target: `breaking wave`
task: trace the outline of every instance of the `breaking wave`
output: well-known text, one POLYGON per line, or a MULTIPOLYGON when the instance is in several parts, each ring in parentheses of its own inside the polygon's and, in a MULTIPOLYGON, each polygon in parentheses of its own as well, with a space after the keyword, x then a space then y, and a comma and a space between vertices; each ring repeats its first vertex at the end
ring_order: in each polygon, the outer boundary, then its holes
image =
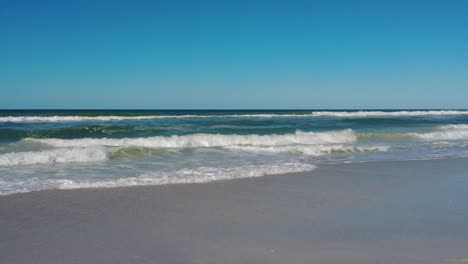
POLYGON ((148 120, 162 118, 166 118, 163 116, 5 116, 0 118, 0 122, 28 123, 39 122, 72 122, 93 121, 110 121, 133 120, 148 120))
POLYGON ((384 152, 389 150, 391 148, 388 146, 356 146, 334 145, 295 145, 291 146, 278 146, 274 147, 254 146, 232 146, 227 148, 236 150, 252 152, 265 153, 290 153, 311 156, 320 156, 328 154, 342 154, 353 153, 376 152, 384 152))
POLYGON ((0 116, 0 122, 26 123, 43 122, 85 122, 87 121, 96 122, 132 120, 146 120, 169 119, 184 119, 207 118, 296 118, 319 117, 374 117, 397 116, 433 116, 456 115, 468 115, 468 111, 456 110, 430 110, 428 111, 314 111, 309 113, 295 114, 225 114, 219 115, 215 114, 209 115, 198 115, 194 114, 188 115, 152 115, 130 116, 120 116, 116 115, 110 116, 0 116))
POLYGON ((92 147, 90 148, 63 148, 39 151, 35 151, 15 152, 3 154, 0 155, 0 166, 10 166, 29 165, 40 164, 63 163, 80 163, 106 161, 109 157, 109 153, 104 147, 92 147))
POLYGON ((96 122, 134 120, 147 120, 170 119, 189 119, 212 118, 291 118, 312 117, 315 115, 308 113, 310 114, 243 114, 221 115, 155 115, 133 116, 8 116, 0 117, 0 122, 25 123, 45 123, 49 122, 53 123, 62 122, 84 122, 88 121, 92 122, 96 122))
POLYGON ((448 125, 440 126, 436 131, 424 133, 411 133, 409 134, 420 139, 427 140, 468 140, 468 125, 466 124, 460 124, 458 125, 448 125))
POLYGON ((284 146, 302 144, 306 145, 321 144, 333 144, 348 143, 356 141, 356 133, 350 129, 345 130, 326 132, 304 132, 298 131, 294 134, 256 135, 233 135, 211 134, 195 134, 179 136, 175 135, 166 137, 160 136, 141 138, 125 138, 121 139, 105 138, 58 139, 54 138, 42 139, 29 138, 22 141, 40 143, 55 147, 86 147, 101 146, 124 147, 164 148, 185 148, 208 147, 248 146, 284 146))
POLYGON ((195 134, 180 136, 114 139, 106 138, 61 139, 51 138, 42 139, 30 138, 22 140, 23 146, 33 145, 37 148, 54 147, 50 149, 34 151, 12 152, 0 154, 0 167, 42 164, 67 163, 89 163, 106 161, 110 159, 127 158, 137 158, 141 156, 151 156, 191 148, 197 149, 212 148, 221 148, 227 151, 238 151, 270 154, 284 153, 311 156, 319 156, 331 154, 342 154, 372 152, 384 152, 389 150, 391 146, 379 145, 355 146, 347 144, 356 142, 357 137, 354 131, 349 129, 340 131, 324 132, 297 132, 293 134, 275 135, 231 135, 209 134, 195 134))
POLYGON ((468 111, 448 110, 432 110, 430 111, 317 111, 312 113, 313 116, 322 117, 377 117, 381 117, 410 116, 433 116, 456 115, 468 115, 468 111))

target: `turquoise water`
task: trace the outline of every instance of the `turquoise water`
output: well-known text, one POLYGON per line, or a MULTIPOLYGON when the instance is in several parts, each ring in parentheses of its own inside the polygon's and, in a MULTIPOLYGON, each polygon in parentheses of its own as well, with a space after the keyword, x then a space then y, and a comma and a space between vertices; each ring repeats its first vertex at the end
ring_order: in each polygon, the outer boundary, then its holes
POLYGON ((6 194, 44 189, 187 183, 269 175, 313 170, 324 163, 356 162, 378 160, 429 159, 457 156, 466 156, 468 152, 468 110, 382 110, 343 111, 285 110, 251 111, 179 110, 175 111, 165 110, 150 111, 132 110, 95 110, 67 111, 62 110, 16 111, 0 111, 0 194, 6 194))

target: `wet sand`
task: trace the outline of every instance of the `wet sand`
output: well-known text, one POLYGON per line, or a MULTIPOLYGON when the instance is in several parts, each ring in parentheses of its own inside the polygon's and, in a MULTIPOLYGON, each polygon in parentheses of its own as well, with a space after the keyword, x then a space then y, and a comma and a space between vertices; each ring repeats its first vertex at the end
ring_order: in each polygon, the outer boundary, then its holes
POLYGON ((55 190, 0 196, 0 263, 37 263, 41 264, 68 263, 204 263, 325 263, 468 263, 468 159, 456 158, 443 160, 387 162, 377 162, 321 166, 313 172, 199 184, 71 190, 55 190))

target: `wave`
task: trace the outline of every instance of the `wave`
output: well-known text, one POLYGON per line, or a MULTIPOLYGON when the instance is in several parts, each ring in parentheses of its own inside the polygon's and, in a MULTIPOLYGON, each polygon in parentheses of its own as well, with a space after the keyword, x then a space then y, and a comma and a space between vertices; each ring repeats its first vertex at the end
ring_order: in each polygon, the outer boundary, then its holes
POLYGON ((194 169, 183 169, 171 172, 153 172, 143 174, 137 177, 121 178, 116 180, 106 181, 84 182, 66 182, 60 186, 61 189, 80 188, 107 187, 132 186, 139 185, 157 185, 176 184, 203 183, 222 180, 228 180, 244 178, 260 177, 268 175, 274 175, 290 173, 295 173, 309 171, 316 169, 315 165, 299 163, 286 163, 275 165, 253 165, 237 167, 201 167, 194 169))
POLYGON ((0 129, 0 139, 12 139, 33 138, 73 138, 94 137, 98 138, 107 137, 122 137, 127 136, 130 134, 158 135, 165 133, 184 132, 192 129, 192 125, 171 125, 173 126, 165 125, 152 126, 136 125, 112 125, 109 123, 104 124, 88 125, 77 125, 73 126, 48 128, 42 129, 29 129, 27 130, 23 128, 18 129, 12 128, 0 129))
MULTIPOLYGON (((115 135, 142 131, 141 127, 121 126, 115 126, 107 124, 108 125, 82 126, 76 126, 60 128, 53 128, 37 130, 31 130, 31 131, 19 129, 0 129, 0 138, 5 139, 18 139, 30 137, 31 138, 66 137, 79 137, 92 135, 97 136, 115 135)), ((152 132, 158 132, 162 130, 158 127, 152 130, 147 129, 152 132)))
POLYGON ((431 110, 427 111, 317 111, 312 113, 312 116, 321 117, 386 117, 403 116, 401 117, 408 116, 434 116, 457 115, 468 115, 468 111, 448 110, 431 110))
POLYGON ((468 111, 454 110, 429 110, 427 111, 315 111, 310 113, 296 114, 228 114, 218 115, 214 114, 208 115, 198 115, 194 114, 188 115, 154 115, 132 116, 118 116, 114 115, 110 116, 0 116, 0 122, 26 123, 57 122, 84 122, 88 121, 93 122, 106 121, 143 120, 172 119, 185 119, 208 118, 297 118, 320 117, 371 117, 404 116, 433 116, 456 115, 468 115, 468 111))
POLYGON ((0 155, 0 166, 11 166, 28 165, 41 164, 64 163, 80 163, 106 161, 109 157, 109 153, 104 147, 93 147, 91 148, 65 148, 37 151, 13 152, 0 155))
POLYGON ((146 120, 158 118, 158 116, 6 116, 4 117, 0 117, 0 122, 11 122, 15 123, 32 122, 71 122, 92 121, 109 121, 132 120, 146 120))
POLYGON ((363 142, 376 141, 380 142, 384 141, 387 142, 392 141, 390 142, 414 141, 415 139, 414 133, 404 133, 392 132, 394 133, 388 132, 362 132, 358 134, 358 141, 363 142))
POLYGON ((409 133, 409 135, 411 135, 417 138, 425 140, 468 140, 468 124, 461 124, 457 125, 448 125, 440 126, 436 131, 424 133, 409 133))
POLYGON ((14 193, 48 189, 67 189, 90 188, 104 188, 130 186, 157 185, 178 184, 201 183, 224 180, 228 180, 266 176, 309 171, 316 169, 315 165, 300 163, 282 163, 284 164, 261 165, 253 165, 237 167, 203 167, 162 172, 155 172, 147 173, 134 177, 100 180, 91 180, 49 179, 37 180, 39 179, 0 181, 0 194, 5 195, 14 193))
POLYGON ((354 131, 348 129, 339 131, 323 132, 302 132, 298 131, 294 134, 274 135, 231 135, 209 134, 196 134, 181 136, 113 139, 104 138, 61 139, 51 138, 41 139, 33 138, 23 139, 18 146, 39 148, 50 147, 54 148, 38 151, 11 152, 0 155, 0 166, 15 166, 39 164, 70 163, 86 163, 100 162, 112 159, 128 158, 132 159, 144 156, 162 155, 166 153, 188 149, 208 150, 214 148, 220 148, 218 150, 250 152, 268 154, 284 153, 311 156, 319 156, 331 154, 346 154, 368 152, 384 152, 389 150, 391 146, 379 145, 371 145, 353 146, 347 144, 355 142, 357 137, 354 131))
POLYGON ((243 114, 221 115, 212 114, 214 115, 156 115, 134 116, 8 116, 0 117, 0 122, 23 123, 34 123, 77 122, 87 122, 85 121, 94 122, 105 121, 146 120, 171 119, 178 119, 223 118, 294 118, 313 117, 313 114, 243 114))
POLYGON ((247 135, 198 134, 194 134, 179 136, 175 135, 166 137, 160 136, 141 138, 125 138, 121 139, 103 138, 60 139, 54 138, 40 139, 32 138, 22 139, 26 142, 40 143, 55 147, 87 147, 100 146, 123 147, 165 148, 186 148, 209 147, 246 146, 282 146, 302 144, 304 145, 319 144, 333 144, 348 143, 356 141, 356 134, 350 129, 327 132, 304 132, 298 131, 293 134, 255 135, 257 134, 247 135))
POLYGON ((278 146, 274 147, 252 146, 237 146, 227 147, 230 149, 250 152, 267 153, 287 153, 304 155, 313 156, 321 156, 325 154, 346 154, 353 153, 376 152, 384 152, 390 150, 390 146, 356 146, 334 145, 298 145, 294 146, 278 146))
POLYGON ((310 117, 314 115, 310 114, 244 114, 222 115, 214 115, 156 115, 134 116, 8 116, 0 117, 0 122, 22 123, 26 123, 71 122, 84 122, 88 121, 93 122, 106 121, 145 120, 170 119, 185 119, 208 118, 276 118, 274 117, 283 118, 291 118, 310 117))

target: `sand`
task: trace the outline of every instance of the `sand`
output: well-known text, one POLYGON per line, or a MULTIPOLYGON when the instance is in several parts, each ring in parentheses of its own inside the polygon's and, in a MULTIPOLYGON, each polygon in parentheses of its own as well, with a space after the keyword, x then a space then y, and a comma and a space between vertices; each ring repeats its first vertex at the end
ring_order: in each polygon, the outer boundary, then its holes
POLYGON ((40 264, 69 263, 204 263, 335 263, 468 263, 468 158, 453 158, 443 160, 358 163, 354 164, 323 165, 313 172, 199 184, 113 188, 107 189, 52 190, 0 196, 0 263, 36 263, 40 264))

